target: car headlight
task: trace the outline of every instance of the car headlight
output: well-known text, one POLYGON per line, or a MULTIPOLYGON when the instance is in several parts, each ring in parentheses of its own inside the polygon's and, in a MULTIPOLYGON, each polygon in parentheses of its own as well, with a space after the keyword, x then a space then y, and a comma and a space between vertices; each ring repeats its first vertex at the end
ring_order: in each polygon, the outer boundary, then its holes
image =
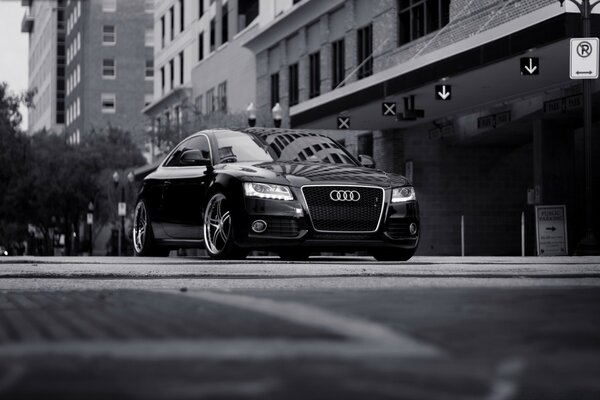
POLYGON ((399 188, 394 188, 392 192, 392 203, 407 202, 407 201, 416 200, 416 195, 413 187, 401 187, 399 188))
POLYGON ((267 199, 284 200, 286 201, 293 200, 293 197, 289 187, 280 185, 262 183, 246 182, 244 185, 244 192, 246 196, 251 197, 255 197, 267 199))

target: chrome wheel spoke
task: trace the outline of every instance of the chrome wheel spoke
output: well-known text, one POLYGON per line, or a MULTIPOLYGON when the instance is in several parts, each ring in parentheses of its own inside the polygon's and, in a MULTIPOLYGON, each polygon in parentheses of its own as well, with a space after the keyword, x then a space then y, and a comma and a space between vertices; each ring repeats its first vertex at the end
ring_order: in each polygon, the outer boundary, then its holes
POLYGON ((207 206, 204 219, 204 230, 205 244, 208 251, 214 255, 218 254, 225 250, 229 240, 231 228, 231 217, 230 212, 227 208, 225 197, 221 194, 217 194, 212 197, 207 206))

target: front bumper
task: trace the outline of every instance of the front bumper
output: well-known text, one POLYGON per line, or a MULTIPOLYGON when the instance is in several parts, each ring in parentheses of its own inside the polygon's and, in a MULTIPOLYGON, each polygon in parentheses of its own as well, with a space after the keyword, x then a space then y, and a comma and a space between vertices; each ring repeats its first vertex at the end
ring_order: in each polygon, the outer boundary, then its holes
MULTIPOLYGON (((238 246, 245 248, 271 250, 295 247, 309 248, 314 251, 357 251, 378 248, 389 248, 416 249, 419 241, 420 228, 418 202, 414 201, 403 203, 390 203, 388 192, 387 198, 377 231, 368 233, 350 232, 319 232, 314 229, 305 203, 301 200, 284 201, 249 198, 244 199, 245 204, 244 211, 238 216, 235 231, 235 241, 238 246), (261 233, 254 232, 251 228, 253 221, 261 220, 267 223, 267 229, 261 233), (412 223, 416 224, 417 230, 416 234, 411 234, 409 228, 412 223)), ((301 199, 296 191, 296 199, 301 199)))

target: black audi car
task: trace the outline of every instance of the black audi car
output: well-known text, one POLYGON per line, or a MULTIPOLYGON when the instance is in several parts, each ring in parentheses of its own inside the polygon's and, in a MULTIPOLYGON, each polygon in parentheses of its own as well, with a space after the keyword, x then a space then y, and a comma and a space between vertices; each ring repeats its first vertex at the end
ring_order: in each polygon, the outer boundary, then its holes
POLYGON ((227 259, 244 258, 251 250, 266 250, 278 253, 282 259, 298 260, 307 259, 312 252, 327 251, 367 251, 378 260, 407 260, 415 253, 419 240, 419 210, 414 189, 405 177, 374 169, 374 162, 368 157, 359 156, 360 162, 337 142, 322 134, 300 130, 251 128, 240 130, 220 129, 201 131, 185 139, 174 148, 156 170, 145 178, 140 190, 134 216, 133 240, 136 255, 155 256, 167 255, 175 247, 204 247, 212 258, 227 259))

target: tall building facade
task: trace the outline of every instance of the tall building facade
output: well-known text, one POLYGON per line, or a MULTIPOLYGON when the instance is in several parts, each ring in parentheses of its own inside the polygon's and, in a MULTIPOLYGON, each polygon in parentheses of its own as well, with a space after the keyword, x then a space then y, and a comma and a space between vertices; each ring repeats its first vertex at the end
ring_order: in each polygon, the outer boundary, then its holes
POLYGON ((65 16, 65 6, 66 0, 22 0, 22 5, 27 8, 22 21, 21 32, 29 34, 29 88, 37 90, 33 99, 33 107, 29 109, 28 122, 28 130, 29 134, 45 129, 58 133, 63 132, 65 120, 65 37, 66 33, 65 16))
POLYGON ((76 144, 80 142, 82 135, 103 131, 111 127, 130 132, 137 143, 142 146, 145 135, 145 122, 141 112, 142 108, 151 101, 154 74, 153 57, 154 38, 152 21, 154 0, 65 0, 65 13, 66 38, 65 47, 66 66, 65 85, 65 133, 71 143, 76 144))
POLYGON ((157 136, 161 132, 170 132, 180 137, 190 133, 203 118, 205 123, 221 124, 231 122, 226 116, 234 114, 238 117, 244 114, 249 104, 256 101, 256 66, 254 53, 241 45, 256 33, 261 26, 265 26, 292 7, 297 1, 288 0, 158 0, 154 15, 155 37, 155 57, 156 73, 154 83, 154 101, 143 110, 148 119, 148 123, 157 136))
MULTIPOLYGON (((521 218, 524 214, 525 254, 536 254, 535 205, 567 205, 569 250, 571 254, 583 231, 583 144, 581 83, 569 78, 569 38, 581 35, 581 22, 575 6, 553 0, 378 0, 304 0, 262 29, 243 45, 256 54, 258 111, 267 114, 275 101, 283 107, 283 127, 332 130, 354 154, 372 155, 380 168, 407 175, 416 187, 422 214, 422 232, 419 253, 429 255, 460 255, 463 246, 467 255, 521 255, 521 218)), ((594 109, 599 109, 600 81, 593 81, 594 109)), ((598 15, 592 16, 592 36, 600 35, 598 15)), ((593 179, 596 200, 600 194, 598 167, 593 179)), ((593 223, 599 236, 600 215, 596 212, 593 223)), ((597 134, 600 124, 595 115, 594 129, 597 134)), ((596 140, 593 151, 600 151, 596 140)))

